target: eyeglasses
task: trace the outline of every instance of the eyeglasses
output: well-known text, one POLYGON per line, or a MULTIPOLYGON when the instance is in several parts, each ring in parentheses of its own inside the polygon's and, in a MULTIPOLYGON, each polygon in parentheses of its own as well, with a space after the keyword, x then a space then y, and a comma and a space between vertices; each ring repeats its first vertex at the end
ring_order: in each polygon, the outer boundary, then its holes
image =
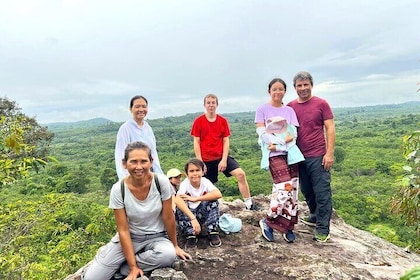
POLYGON ((170 179, 174 178, 179 179, 183 176, 181 175, 177 175, 179 176, 171 177, 170 179))

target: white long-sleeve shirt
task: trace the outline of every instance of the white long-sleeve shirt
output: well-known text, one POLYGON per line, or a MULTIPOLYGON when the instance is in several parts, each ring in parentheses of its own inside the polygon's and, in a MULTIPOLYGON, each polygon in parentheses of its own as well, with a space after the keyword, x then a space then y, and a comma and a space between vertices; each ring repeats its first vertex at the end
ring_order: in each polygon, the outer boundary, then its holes
POLYGON ((128 144, 137 141, 141 141, 145 143, 150 147, 153 160, 153 164, 152 166, 153 172, 163 174, 157 152, 156 145, 156 139, 153 131, 150 125, 145 121, 143 121, 143 126, 139 127, 136 122, 132 118, 121 125, 118 131, 116 140, 115 151, 115 158, 116 170, 118 177, 120 180, 128 175, 127 170, 123 167, 122 160, 124 157, 124 152, 128 144))

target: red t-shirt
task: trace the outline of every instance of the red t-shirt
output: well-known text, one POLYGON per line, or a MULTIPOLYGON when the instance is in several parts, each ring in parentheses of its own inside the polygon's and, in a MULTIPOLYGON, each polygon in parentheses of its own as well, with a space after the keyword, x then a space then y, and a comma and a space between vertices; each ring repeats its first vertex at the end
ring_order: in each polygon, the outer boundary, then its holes
POLYGON ((208 121, 205 115, 200 115, 202 116, 197 117, 193 123, 190 134, 195 137, 200 137, 200 145, 202 160, 206 162, 221 159, 223 154, 223 138, 230 136, 230 129, 227 120, 223 117, 219 115, 216 115, 216 120, 213 122, 208 121))
POLYGON ((326 152, 326 142, 324 128, 324 121, 326 120, 333 119, 333 113, 329 105, 325 100, 315 96, 303 103, 299 103, 296 99, 287 104, 293 108, 297 116, 299 124, 297 142, 298 146, 305 157, 316 157, 323 156, 326 152))

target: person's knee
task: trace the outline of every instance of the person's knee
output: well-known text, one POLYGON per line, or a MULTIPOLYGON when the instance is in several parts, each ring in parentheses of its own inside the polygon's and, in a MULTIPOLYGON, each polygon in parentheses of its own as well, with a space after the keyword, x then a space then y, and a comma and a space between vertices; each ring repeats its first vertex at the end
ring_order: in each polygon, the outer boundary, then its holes
POLYGON ((167 267, 172 265, 175 260, 176 256, 175 248, 173 247, 171 242, 170 246, 160 247, 159 249, 157 248, 156 247, 154 251, 155 255, 156 266, 161 267, 167 267))
POLYGON ((238 181, 245 181, 246 179, 246 175, 244 171, 240 168, 237 169, 233 171, 232 170, 232 175, 234 175, 238 181))
POLYGON ((85 272, 81 275, 81 279, 84 280, 93 280, 98 279, 88 271, 87 271, 85 272))
POLYGON ((82 271, 81 279, 84 280, 89 280, 104 279, 113 274, 113 270, 100 266, 98 263, 93 262, 89 264, 88 265, 83 273, 82 271))
POLYGON ((161 262, 163 267, 170 266, 172 265, 175 260, 176 256, 176 254, 175 249, 171 250, 167 250, 164 252, 162 254, 161 262))
POLYGON ((101 279, 109 279, 115 272, 119 268, 120 264, 124 259, 121 247, 120 248, 119 242, 109 242, 109 243, 101 247, 98 251, 93 261, 88 264, 82 274, 82 280, 101 279))
MULTIPOLYGON (((214 210, 213 209, 218 209, 219 207, 219 201, 217 200, 212 200, 210 201, 205 201, 204 204, 203 210, 204 210, 206 214, 209 211, 216 211, 214 210)), ((215 210, 217 211, 219 210, 215 210)))

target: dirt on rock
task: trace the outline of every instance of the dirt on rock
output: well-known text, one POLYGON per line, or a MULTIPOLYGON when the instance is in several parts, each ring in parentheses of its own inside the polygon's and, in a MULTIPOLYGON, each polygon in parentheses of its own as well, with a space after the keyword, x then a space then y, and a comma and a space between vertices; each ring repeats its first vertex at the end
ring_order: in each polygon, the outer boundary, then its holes
MULTIPOLYGON (((240 279, 398 279, 404 272, 420 263, 420 255, 412 253, 407 253, 403 249, 381 239, 367 232, 355 228, 348 225, 334 213, 331 223, 331 239, 324 243, 320 243, 313 240, 314 228, 301 223, 295 225, 296 242, 287 244, 280 233, 275 232, 275 242, 268 242, 262 237, 259 222, 268 207, 269 199, 265 195, 253 198, 261 210, 257 211, 243 210, 245 205, 239 200, 221 203, 221 214, 228 213, 242 220, 242 228, 239 233, 221 234, 222 246, 216 248, 210 247, 206 237, 199 238, 198 249, 188 250, 194 260, 180 263, 180 268, 189 279, 198 279, 202 280, 219 279, 233 280, 240 279)), ((308 212, 305 202, 300 202, 300 215, 304 215, 308 212)), ((181 247, 184 241, 180 237, 181 247)))
MULTIPOLYGON (((186 250, 192 255, 193 259, 187 261, 177 260, 173 266, 178 273, 168 272, 164 269, 160 270, 164 276, 152 277, 147 279, 190 280, 203 280, 270 279, 319 279, 348 280, 397 279, 408 270, 420 264, 420 255, 407 252, 405 250, 367 232, 348 225, 334 213, 331 222, 331 239, 324 243, 319 243, 313 240, 314 228, 301 223, 295 226, 296 242, 287 244, 280 233, 275 232, 275 242, 268 242, 262 237, 259 225, 259 220, 264 217, 269 203, 269 197, 260 195, 252 199, 260 207, 259 211, 244 210, 245 206, 241 200, 220 203, 220 214, 227 213, 242 220, 242 229, 237 233, 225 234, 221 233, 222 247, 210 247, 206 236, 200 236, 197 248, 186 250)), ((299 202, 300 216, 307 215, 307 205, 303 202, 299 202)), ((65 280, 79 280, 82 268, 76 273, 65 280)), ((180 246, 184 246, 185 240, 180 237, 179 242, 180 246)))

